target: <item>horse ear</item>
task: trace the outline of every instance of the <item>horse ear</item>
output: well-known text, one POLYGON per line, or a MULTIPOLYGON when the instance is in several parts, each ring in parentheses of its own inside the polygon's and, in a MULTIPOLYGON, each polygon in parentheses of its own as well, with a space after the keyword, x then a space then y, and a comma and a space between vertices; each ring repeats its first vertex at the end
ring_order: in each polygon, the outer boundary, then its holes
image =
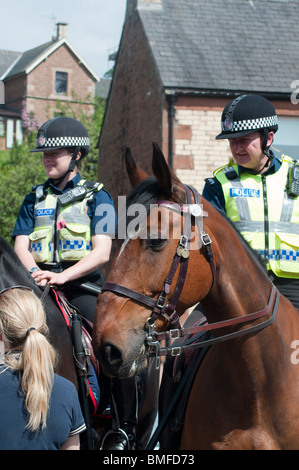
POLYGON ((185 190, 183 184, 176 175, 172 169, 168 165, 162 152, 157 143, 153 142, 153 155, 152 166, 153 172, 159 184, 166 194, 174 197, 177 202, 185 202, 185 190))
POLYGON ((125 155, 126 170, 132 187, 134 187, 149 177, 142 169, 137 166, 133 156, 131 152, 130 148, 126 148, 125 155))

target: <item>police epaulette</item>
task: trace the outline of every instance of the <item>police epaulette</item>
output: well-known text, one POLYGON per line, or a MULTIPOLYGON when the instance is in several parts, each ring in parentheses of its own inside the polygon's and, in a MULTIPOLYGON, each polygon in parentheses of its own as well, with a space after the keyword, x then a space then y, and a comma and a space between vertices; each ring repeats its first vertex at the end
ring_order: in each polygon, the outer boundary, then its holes
POLYGON ((210 177, 205 179, 205 183, 211 186, 211 185, 215 184, 215 178, 212 178, 210 177))
POLYGON ((223 173, 224 172, 227 179, 230 180, 234 180, 238 178, 238 175, 236 171, 233 167, 227 167, 223 169, 223 173))
POLYGON ((47 194, 48 189, 48 185, 46 183, 42 184, 34 185, 31 190, 31 192, 35 193, 36 198, 37 200, 41 200, 45 198, 47 194))
POLYGON ((97 184, 98 184, 96 181, 92 181, 86 180, 85 179, 84 184, 87 188, 92 188, 97 184))
POLYGON ((31 192, 35 192, 36 190, 39 186, 43 187, 44 191, 45 190, 47 189, 49 185, 48 181, 45 181, 47 182, 41 184, 37 184, 33 186, 32 185, 31 192))
POLYGON ((95 181, 91 181, 85 180, 83 184, 83 185, 87 187, 87 189, 95 191, 98 191, 102 189, 104 185, 101 183, 95 181))

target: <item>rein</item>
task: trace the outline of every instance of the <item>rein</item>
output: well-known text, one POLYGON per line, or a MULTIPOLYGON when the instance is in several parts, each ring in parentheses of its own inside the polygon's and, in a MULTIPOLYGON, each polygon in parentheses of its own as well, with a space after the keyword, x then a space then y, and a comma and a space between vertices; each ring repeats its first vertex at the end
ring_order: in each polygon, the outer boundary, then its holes
POLYGON ((183 232, 174 255, 170 270, 159 295, 157 299, 152 298, 122 285, 106 282, 102 288, 102 292, 109 291, 129 298, 151 309, 152 313, 146 322, 148 333, 146 340, 148 345, 152 350, 149 355, 156 357, 156 368, 160 368, 160 356, 166 355, 177 356, 186 350, 204 347, 257 331, 268 326, 274 321, 279 301, 279 293, 273 285, 267 306, 262 310, 237 318, 186 329, 181 327, 178 316, 175 309, 183 289, 187 273, 190 251, 190 245, 193 219, 198 227, 201 240, 206 252, 206 256, 210 266, 213 278, 211 288, 214 284, 216 273, 213 252, 209 235, 205 233, 203 225, 203 218, 209 215, 201 209, 199 196, 196 190, 190 186, 184 185, 186 193, 186 205, 179 206, 169 201, 158 201, 157 205, 167 207, 172 210, 177 210, 181 213, 188 213, 192 220, 186 217, 183 228, 183 232), (198 341, 195 337, 191 344, 161 348, 161 340, 172 340, 192 334, 200 334, 205 331, 214 330, 241 324, 258 319, 267 315, 272 312, 270 319, 250 327, 245 330, 241 330, 203 341, 198 341), (156 320, 160 315, 170 322, 170 331, 158 333, 154 330, 156 320), (173 279, 180 264, 180 268, 177 283, 171 298, 167 304, 167 299, 173 279), (192 193, 196 204, 192 203, 192 193))
POLYGON ((272 324, 276 316, 280 294, 274 285, 272 288, 267 306, 263 309, 259 311, 229 320, 222 321, 186 329, 168 330, 170 331, 161 333, 153 332, 158 340, 152 344, 156 348, 155 352, 150 353, 150 357, 155 356, 157 367, 160 362, 159 357, 162 356, 179 356, 187 350, 189 351, 194 349, 206 347, 217 343, 226 341, 261 330, 272 324), (226 328, 230 326, 238 325, 262 318, 273 312, 270 318, 256 325, 251 326, 245 329, 225 334, 221 336, 215 337, 208 340, 198 341, 197 340, 202 332, 215 330, 216 329, 226 328), (191 344, 188 342, 184 343, 180 346, 172 346, 163 348, 159 347, 160 343, 163 339, 174 339, 197 333, 198 337, 193 338, 191 344))

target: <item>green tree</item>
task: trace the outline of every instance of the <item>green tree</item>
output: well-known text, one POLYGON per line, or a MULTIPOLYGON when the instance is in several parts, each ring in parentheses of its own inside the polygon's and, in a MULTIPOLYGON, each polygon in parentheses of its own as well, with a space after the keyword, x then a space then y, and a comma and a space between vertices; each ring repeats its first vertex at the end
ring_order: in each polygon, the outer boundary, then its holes
POLYGON ((21 145, 16 143, 9 153, 9 159, 3 154, 0 163, 0 205, 1 209, 0 214, 1 235, 9 242, 11 242, 11 236, 16 220, 20 208, 25 195, 31 190, 32 186, 39 183, 45 179, 45 173, 41 158, 41 154, 37 153, 29 153, 30 148, 33 148, 27 140, 21 145))
MULTIPOLYGON (((94 106, 94 110, 93 114, 87 114, 82 111, 83 107, 81 107, 81 111, 74 110, 68 102, 61 101, 57 101, 54 116, 68 116, 79 120, 87 129, 90 139, 90 150, 88 155, 82 162, 82 166, 81 173, 83 178, 91 180, 97 180, 97 170, 98 152, 97 145, 106 105, 106 100, 96 96, 93 102, 94 106)), ((74 92, 72 98, 79 103, 80 101, 74 92)), ((90 102, 89 96, 84 100, 90 102)), ((83 102, 81 102, 82 106, 83 102)))

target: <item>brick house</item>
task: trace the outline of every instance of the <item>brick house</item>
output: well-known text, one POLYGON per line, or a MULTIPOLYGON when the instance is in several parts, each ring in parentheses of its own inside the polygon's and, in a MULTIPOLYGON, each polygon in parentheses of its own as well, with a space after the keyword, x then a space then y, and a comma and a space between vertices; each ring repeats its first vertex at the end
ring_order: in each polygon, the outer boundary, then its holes
POLYGON ((221 114, 225 104, 236 96, 246 93, 261 94, 270 100, 276 108, 280 125, 273 147, 278 152, 287 153, 295 158, 299 156, 299 108, 297 96, 299 89, 299 31, 297 23, 299 11, 299 1, 291 0, 127 0, 127 9, 105 116, 99 139, 99 177, 117 201, 117 195, 127 194, 129 187, 128 179, 125 175, 124 150, 128 145, 139 165, 151 173, 152 141, 156 141, 181 179, 201 191, 206 177, 211 176, 214 169, 227 162, 230 155, 227 141, 216 141, 215 137, 220 131, 221 114))
MULTIPOLYGON (((39 124, 52 117, 58 102, 69 105, 73 110, 88 113, 93 111, 93 105, 92 101, 95 95, 95 85, 99 79, 95 73, 73 48, 66 38, 66 23, 57 23, 57 35, 51 41, 23 53, 10 53, 6 51, 0 51, 0 74, 5 86, 5 106, 14 109, 15 113, 19 113, 19 120, 21 111, 25 107, 28 113, 33 113, 39 124)), ((2 114, 0 108, 0 119, 2 115, 5 127, 8 121, 2 114)), ((13 134, 16 138, 16 127, 13 127, 13 134)))

